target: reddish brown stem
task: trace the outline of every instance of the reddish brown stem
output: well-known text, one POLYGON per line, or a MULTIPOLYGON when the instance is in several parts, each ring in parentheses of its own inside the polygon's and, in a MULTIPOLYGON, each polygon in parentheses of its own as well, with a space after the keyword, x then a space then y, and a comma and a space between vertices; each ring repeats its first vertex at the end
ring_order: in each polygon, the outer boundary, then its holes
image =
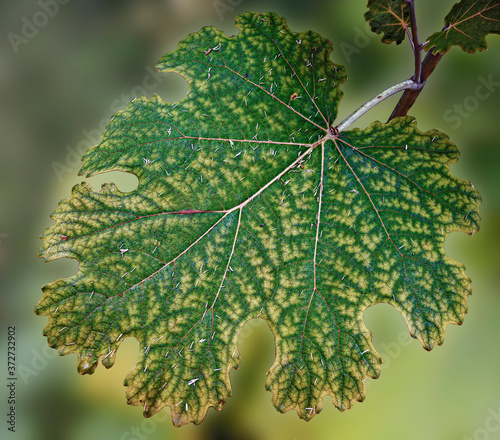
MULTIPOLYGON (((423 87, 418 90, 406 89, 389 118, 389 121, 398 116, 405 116, 416 100, 423 88, 423 87)), ((438 53, 433 55, 433 47, 427 53, 422 63, 421 74, 421 81, 422 85, 433 71, 440 60, 443 54, 438 53)))
POLYGON ((415 82, 420 83, 421 81, 421 47, 418 36, 418 30, 417 26, 415 10, 414 5, 414 0, 405 0, 406 3, 409 9, 410 17, 411 32, 412 42, 412 46, 414 54, 415 62, 415 73, 413 78, 415 82))

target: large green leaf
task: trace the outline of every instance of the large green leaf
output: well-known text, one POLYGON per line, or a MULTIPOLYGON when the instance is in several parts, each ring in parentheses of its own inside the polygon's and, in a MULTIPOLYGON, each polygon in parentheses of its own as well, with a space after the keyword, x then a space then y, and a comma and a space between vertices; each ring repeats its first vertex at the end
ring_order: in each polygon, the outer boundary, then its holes
POLYGON ((184 39, 175 51, 160 59, 159 70, 180 72, 190 83, 189 96, 177 103, 165 103, 158 97, 137 99, 113 117, 100 144, 87 152, 81 173, 89 176, 116 169, 136 174, 140 183, 136 190, 125 194, 109 183, 96 193, 87 183, 78 184, 52 215, 56 223, 45 232, 41 256, 47 260, 63 257, 76 258, 80 264, 77 275, 46 285, 35 312, 51 317, 44 333, 61 354, 77 353, 79 373, 93 373, 100 358, 107 369, 113 365, 117 349, 126 337, 135 337, 141 345, 138 363, 125 379, 129 404, 143 406, 146 417, 169 405, 175 425, 201 421, 210 406, 220 409, 230 394, 229 371, 240 364, 236 338, 247 320, 257 317, 266 319, 276 338, 276 360, 268 373, 267 386, 273 393, 272 401, 279 411, 294 409, 306 420, 321 410, 323 395, 330 395, 341 411, 364 399, 366 377, 378 377, 381 362, 362 319, 366 308, 381 301, 391 304, 405 316, 411 333, 428 349, 442 343, 447 323, 462 323, 471 286, 462 266, 444 255, 444 239, 452 229, 473 233, 478 227, 478 194, 468 182, 452 177, 448 165, 459 157, 456 147, 440 131, 419 132, 410 116, 338 134, 333 126, 340 97, 339 85, 347 78, 343 67, 330 62, 331 43, 313 32, 293 33, 276 14, 245 14, 236 18, 240 33, 230 38, 210 26, 184 39))
POLYGON ((365 20, 369 22, 372 31, 378 34, 383 33, 382 42, 386 43, 390 43, 394 41, 399 44, 404 40, 407 30, 410 26, 410 12, 408 6, 404 0, 368 0, 368 10, 365 14, 365 20))
POLYGON ((485 37, 491 33, 500 34, 500 0, 462 0, 454 5, 449 13, 445 18, 445 28, 441 31, 435 33, 429 37, 429 43, 426 48, 434 47, 434 52, 447 53, 452 46, 456 45, 461 47, 465 52, 472 53, 479 51, 486 50, 488 46, 485 37))

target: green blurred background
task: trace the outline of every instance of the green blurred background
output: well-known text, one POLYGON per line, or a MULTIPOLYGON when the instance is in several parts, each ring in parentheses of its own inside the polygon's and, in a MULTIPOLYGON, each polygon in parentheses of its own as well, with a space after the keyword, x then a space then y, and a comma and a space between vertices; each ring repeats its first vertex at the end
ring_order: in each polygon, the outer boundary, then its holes
MULTIPOLYGON (((232 23, 237 14, 247 11, 274 11, 284 16, 294 31, 313 29, 334 42, 333 61, 346 65, 349 76, 340 110, 342 119, 369 98, 389 86, 411 76, 413 61, 407 40, 400 45, 382 45, 380 37, 368 32, 363 17, 366 0, 298 0, 182 0, 60 1, 49 15, 37 0, 3 0, 0 5, 0 130, 0 219, 1 353, 6 353, 7 325, 17 326, 17 434, 6 431, 7 396, 2 383, 0 438, 67 440, 108 439, 130 440, 155 439, 381 439, 500 439, 500 323, 498 286, 500 279, 500 141, 500 37, 489 36, 490 51, 468 56, 456 47, 441 61, 410 113, 418 118, 420 130, 436 128, 446 132, 462 151, 461 161, 452 167, 455 175, 472 181, 483 197, 481 231, 473 237, 455 232, 447 241, 447 251, 453 258, 465 264, 475 292, 469 300, 469 313, 462 327, 448 326, 445 344, 428 353, 410 337, 403 318, 389 306, 379 304, 366 312, 366 324, 374 334, 374 345, 385 360, 381 378, 367 383, 367 399, 341 414, 326 397, 322 413, 306 424, 293 412, 280 414, 271 405, 271 394, 264 389, 265 375, 274 358, 273 334, 259 319, 247 323, 239 341, 242 360, 240 371, 232 371, 233 395, 220 413, 211 409, 202 425, 173 428, 168 409, 150 419, 143 418, 141 408, 126 406, 123 379, 136 360, 139 344, 129 338, 118 351, 116 364, 110 371, 100 366, 92 376, 78 376, 75 356, 59 357, 41 334, 48 318, 35 316, 32 309, 41 295, 41 285, 76 272, 77 263, 67 259, 44 264, 37 256, 40 235, 52 222, 48 215, 81 179, 77 175, 83 151, 96 141, 104 123, 133 97, 144 93, 143 82, 158 59, 187 35, 210 23, 230 34, 237 32, 232 23), (488 96, 476 97, 476 87, 485 81, 493 81, 488 96), (465 105, 460 116, 457 105, 465 105)), ((416 4, 422 38, 439 29, 452 1, 419 0, 416 4)), ((185 81, 174 74, 147 79, 147 97, 156 92, 169 101, 181 99, 188 89, 185 81)), ((91 179, 94 188, 107 181, 115 181, 123 191, 134 188, 135 178, 112 173, 91 179)), ((356 123, 362 127, 375 119, 386 120, 398 98, 393 97, 356 123)), ((2 377, 6 377, 6 361, 2 360, 2 377)))

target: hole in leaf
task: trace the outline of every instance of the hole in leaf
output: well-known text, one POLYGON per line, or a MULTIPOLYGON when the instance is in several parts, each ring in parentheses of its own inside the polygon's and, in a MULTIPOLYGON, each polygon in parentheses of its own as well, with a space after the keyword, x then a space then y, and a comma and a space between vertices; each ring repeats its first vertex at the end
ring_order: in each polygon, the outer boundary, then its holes
POLYGON ((128 172, 116 171, 109 171, 86 179, 96 192, 99 190, 103 184, 107 184, 111 183, 115 184, 119 191, 126 193, 132 192, 136 190, 138 186, 138 178, 133 174, 128 172))
POLYGON ((51 260, 46 269, 48 275, 47 282, 49 282, 55 279, 60 279, 68 277, 73 275, 77 273, 79 269, 79 263, 76 259, 66 258, 56 258, 58 259, 51 260))

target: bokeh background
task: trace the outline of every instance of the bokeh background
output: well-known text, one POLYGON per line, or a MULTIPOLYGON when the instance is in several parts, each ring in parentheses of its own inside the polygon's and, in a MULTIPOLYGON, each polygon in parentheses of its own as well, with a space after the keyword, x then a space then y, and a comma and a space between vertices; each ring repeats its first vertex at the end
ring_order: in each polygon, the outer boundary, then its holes
MULTIPOLYGON (((412 75, 413 58, 407 41, 400 45, 385 45, 368 30, 363 18, 366 0, 265 0, 122 0, 118 1, 76 0, 3 0, 0 5, 0 198, 1 378, 6 377, 7 325, 15 325, 17 334, 17 434, 8 433, 4 417, 7 412, 6 384, 0 383, 2 416, 0 438, 67 440, 110 439, 128 440, 179 439, 385 439, 500 439, 500 298, 498 294, 500 277, 500 37, 489 36, 490 50, 470 56, 455 47, 440 63, 410 113, 418 118, 420 130, 436 128, 446 132, 462 151, 461 161, 452 167, 455 175, 472 181, 483 197, 481 231, 473 237, 455 232, 447 240, 447 253, 466 265, 475 293, 469 300, 469 313, 462 327, 448 326, 445 344, 428 353, 410 336, 402 317, 388 305, 377 305, 366 311, 366 324, 374 334, 374 345, 385 360, 381 378, 367 383, 367 399, 343 414, 334 408, 330 398, 325 398, 323 411, 310 422, 300 421, 295 412, 280 414, 271 405, 271 394, 264 389, 266 374, 274 359, 273 336, 267 325, 258 320, 248 322, 239 340, 242 362, 240 370, 232 372, 233 395, 220 413, 211 409, 202 425, 173 428, 168 409, 150 419, 143 418, 141 408, 126 406, 123 379, 134 364, 138 351, 137 341, 129 339, 120 348, 115 366, 107 371, 101 364, 92 376, 78 376, 75 355, 59 357, 41 334, 48 319, 32 313, 43 284, 75 273, 78 264, 69 260, 44 263, 37 256, 40 235, 52 222, 48 215, 81 179, 77 174, 83 152, 98 141, 100 131, 115 111, 122 108, 136 95, 158 93, 167 101, 182 99, 188 89, 185 81, 174 74, 150 78, 144 91, 144 80, 162 54, 175 49, 178 40, 210 23, 232 35, 234 17, 241 12, 272 10, 286 17, 292 30, 314 29, 334 42, 333 61, 346 65, 350 79, 343 87, 345 93, 339 113, 342 119, 376 93, 412 75), (476 88, 485 81, 490 83, 488 94, 476 95, 476 88), (45 13, 42 3, 55 5, 45 13)), ((441 27, 451 1, 418 0, 417 11, 422 39, 441 27)), ((107 181, 115 181, 122 190, 134 189, 134 177, 112 173, 91 179, 94 188, 107 181)), ((386 120, 398 98, 393 97, 356 123, 361 128, 375 119, 386 120)))

